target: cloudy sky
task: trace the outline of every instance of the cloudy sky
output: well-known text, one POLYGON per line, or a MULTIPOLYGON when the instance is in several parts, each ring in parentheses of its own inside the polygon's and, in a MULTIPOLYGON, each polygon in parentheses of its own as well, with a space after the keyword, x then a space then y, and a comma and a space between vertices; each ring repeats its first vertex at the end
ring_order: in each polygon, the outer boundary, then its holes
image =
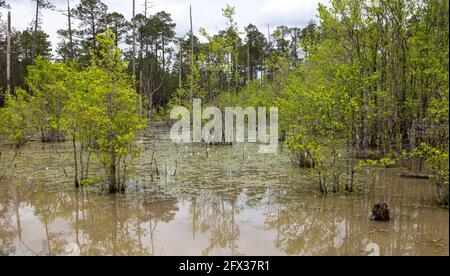
MULTIPOLYGON (((318 2, 326 2, 329 0, 151 0, 151 8, 150 13, 154 13, 163 10, 171 14, 174 21, 177 25, 176 31, 178 36, 182 36, 189 31, 189 5, 191 4, 193 9, 194 31, 196 32, 201 27, 205 27, 208 32, 213 33, 224 27, 225 21, 221 14, 221 10, 227 3, 236 8, 236 20, 241 30, 250 23, 257 25, 263 33, 267 33, 267 25, 274 26, 280 25, 297 26, 301 27, 306 25, 311 19, 316 19, 318 2)), ((34 6, 32 0, 7 0, 11 7, 12 15, 12 26, 18 30, 22 30, 29 27, 34 17, 34 6)), ((55 48, 58 40, 56 30, 67 27, 67 20, 65 16, 56 11, 43 11, 43 28, 50 36, 53 48, 55 48)), ((130 19, 132 15, 132 0, 102 0, 109 8, 109 12, 115 11, 124 14, 127 19, 130 19)), ((53 0, 58 11, 66 8, 66 0, 53 0)), ((144 0, 136 0, 137 9, 137 13, 142 12, 143 8, 144 0)), ((73 7, 81 0, 70 0, 73 7)))

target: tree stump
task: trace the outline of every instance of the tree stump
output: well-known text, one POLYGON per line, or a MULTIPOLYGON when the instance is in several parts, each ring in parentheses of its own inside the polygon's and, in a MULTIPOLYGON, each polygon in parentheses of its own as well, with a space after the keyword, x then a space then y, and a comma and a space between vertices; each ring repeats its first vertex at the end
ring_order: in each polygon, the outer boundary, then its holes
POLYGON ((372 212, 372 219, 376 221, 388 221, 390 220, 390 216, 389 205, 385 202, 377 202, 374 206, 372 212))

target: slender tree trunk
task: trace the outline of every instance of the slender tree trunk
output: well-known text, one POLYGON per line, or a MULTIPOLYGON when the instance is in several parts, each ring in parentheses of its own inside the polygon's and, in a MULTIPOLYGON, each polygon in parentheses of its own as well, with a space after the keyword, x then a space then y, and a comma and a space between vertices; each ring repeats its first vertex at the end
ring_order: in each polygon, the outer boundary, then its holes
POLYGON ((89 178, 89 169, 91 156, 91 152, 89 150, 86 163, 86 168, 84 174, 84 178, 87 179, 89 178))
POLYGON ((193 99, 193 85, 194 59, 194 36, 193 29, 192 10, 192 6, 190 6, 190 22, 191 40, 191 69, 190 88, 190 101, 194 100, 193 99))
POLYGON ((36 6, 35 23, 33 37, 32 57, 32 64, 34 64, 37 48, 37 35, 39 24, 39 14, 40 0, 36 0, 36 6))
POLYGON ((164 73, 165 71, 165 38, 164 34, 162 34, 162 38, 160 39, 162 39, 161 44, 162 42, 162 68, 164 73))
POLYGON ((336 148, 333 148, 333 184, 333 193, 335 193, 339 192, 339 175, 337 169, 337 152, 336 148))
MULTIPOLYGON (((159 48, 158 41, 158 36, 155 37, 154 46, 155 44, 154 50, 154 54, 155 60, 154 64, 155 72, 155 79, 153 84, 152 87, 154 87, 156 82, 156 78, 158 71, 159 66, 158 65, 158 52, 159 48)), ((151 74, 153 70, 150 70, 149 73, 149 80, 151 80, 151 74)), ((152 88, 151 90, 153 90, 152 88)))
POLYGON ((251 79, 250 57, 250 41, 248 41, 247 44, 247 84, 250 83, 251 79))
POLYGON ((142 97, 146 96, 144 84, 143 65, 143 47, 141 44, 140 48, 139 57, 139 89, 142 97))
POLYGON ((95 11, 91 9, 90 12, 90 26, 92 33, 92 38, 91 36, 92 41, 92 45, 91 46, 95 55, 97 54, 97 45, 96 40, 97 42, 96 33, 97 32, 96 25, 96 20, 94 12, 95 11))
POLYGON ((268 57, 266 61, 266 78, 268 83, 270 80, 270 69, 268 65, 268 62, 270 58, 271 54, 271 40, 270 29, 270 25, 267 25, 268 44, 268 46, 267 53, 268 57))
POLYGON ((361 145, 359 155, 364 158, 367 156, 368 147, 369 143, 368 130, 369 127, 368 122, 368 90, 367 88, 363 88, 362 95, 362 101, 363 99, 361 114, 362 125, 361 128, 361 145))
POLYGON ((326 181, 325 177, 321 175, 323 174, 321 172, 319 169, 318 173, 319 181, 319 189, 321 193, 326 194, 328 193, 326 186, 325 180, 326 181))
POLYGON ((85 168, 84 163, 84 142, 82 142, 81 141, 79 158, 80 162, 80 170, 81 176, 80 174, 81 180, 85 180, 84 171, 85 171, 84 168, 85 168))
POLYGON ((349 182, 350 172, 350 152, 350 139, 351 138, 347 137, 346 146, 346 179, 345 190, 348 191, 350 186, 350 180, 349 182))
POLYGON ((70 52, 70 59, 72 60, 75 58, 74 49, 73 35, 72 30, 71 13, 70 5, 70 1, 68 0, 67 0, 68 14, 68 22, 69 34, 70 52))
POLYGON ((77 149, 76 148, 76 140, 74 136, 72 139, 72 143, 74 155, 74 177, 75 187, 78 188, 79 188, 80 184, 79 182, 78 169, 77 149))
POLYGON ((354 184, 355 174, 357 172, 352 171, 351 178, 350 188, 349 188, 348 192, 353 193, 354 188, 354 184))
MULTIPOLYGON (((152 72, 150 63, 149 54, 149 43, 147 39, 145 41, 145 56, 144 56, 146 63, 145 61, 146 67, 145 66, 146 71, 145 74, 146 78, 145 80, 145 84, 143 84, 144 94, 145 94, 148 101, 147 104, 147 108, 149 112, 148 114, 150 118, 151 110, 150 112, 152 103, 150 87, 151 75, 152 72)), ((144 18, 147 19, 148 9, 148 2, 149 1, 145 0, 144 5, 144 18)), ((144 71, 142 71, 142 74, 144 74, 144 71)), ((143 78, 142 76, 143 80, 144 82, 144 76, 143 78)), ((156 59, 156 55, 155 53, 155 57, 156 59)))
POLYGON ((264 81, 265 75, 265 70, 264 66, 265 62, 264 57, 263 57, 260 62, 260 70, 261 74, 260 79, 260 85, 262 85, 264 81))
POLYGON ((118 191, 118 185, 116 175, 116 160, 115 153, 112 153, 110 164, 110 168, 109 173, 110 173, 109 178, 109 189, 110 193, 117 193, 118 191))
MULTIPOLYGON (((132 29, 133 35, 132 33, 133 38, 132 58, 132 70, 133 78, 135 78, 136 74, 136 32, 135 13, 136 12, 135 5, 135 0, 133 0, 133 12, 132 17, 133 15, 132 21, 133 31, 132 29)), ((134 80, 134 86, 136 89, 136 85, 134 80)))
POLYGON ((113 31, 115 35, 115 46, 117 47, 119 46, 118 42, 119 44, 119 37, 118 28, 117 24, 114 25, 114 29, 113 31))
POLYGON ((180 43, 179 48, 180 46, 179 55, 179 77, 178 75, 179 79, 178 81, 179 83, 179 87, 181 90, 182 84, 182 58, 183 52, 182 45, 182 41, 180 38, 180 43))
POLYGON ((92 18, 92 27, 91 25, 92 30, 92 34, 93 44, 92 46, 94 50, 94 54, 98 53, 97 52, 96 37, 96 33, 95 20, 96 19, 92 18))
POLYGON ((293 50, 294 64, 296 65, 298 61, 298 54, 297 54, 298 52, 297 47, 298 49, 297 40, 297 36, 298 35, 294 34, 293 41, 293 50))
POLYGON ((11 83, 11 12, 8 12, 7 25, 7 50, 7 63, 6 68, 7 88, 7 92, 10 93, 12 92, 11 83))

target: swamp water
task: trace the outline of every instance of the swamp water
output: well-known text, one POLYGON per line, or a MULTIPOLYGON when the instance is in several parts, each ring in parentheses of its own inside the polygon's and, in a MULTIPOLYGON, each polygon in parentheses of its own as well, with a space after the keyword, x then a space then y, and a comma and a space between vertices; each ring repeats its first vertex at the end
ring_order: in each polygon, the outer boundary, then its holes
MULTIPOLYGON (((435 205, 435 189, 429 181, 399 178, 399 171, 391 170, 375 172, 364 196, 322 196, 316 193, 317 188, 306 171, 293 166, 287 154, 280 149, 277 155, 258 155, 258 145, 210 146, 198 145, 176 146, 169 140, 167 127, 156 127, 152 137, 141 138, 141 144, 146 146, 134 168, 136 172, 127 186, 126 195, 110 195, 99 185, 76 191, 73 187, 71 163, 72 159, 70 143, 58 144, 45 144, 34 142, 22 149, 15 162, 0 182, 0 255, 65 255, 70 249, 83 255, 368 255, 370 250, 375 255, 449 255, 449 211, 435 205), (393 219, 389 222, 375 222, 370 219, 371 207, 378 199, 389 202, 393 219), (152 155, 157 161, 152 163, 152 155)), ((6 146, 0 146, 2 172, 13 156, 13 151, 6 146)), ((100 168, 92 167, 91 174, 101 173, 100 168)))

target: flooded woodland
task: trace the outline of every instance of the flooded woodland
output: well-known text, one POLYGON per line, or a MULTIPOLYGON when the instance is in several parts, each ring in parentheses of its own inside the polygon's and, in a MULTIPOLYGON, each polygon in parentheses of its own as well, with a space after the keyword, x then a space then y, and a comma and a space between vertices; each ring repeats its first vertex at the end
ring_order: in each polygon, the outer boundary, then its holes
MULTIPOLYGON (((63 161, 70 158, 70 143, 48 144, 33 142, 21 150, 13 168, 8 171, 0 187, 0 255, 64 255, 70 243, 79 245, 82 255, 367 255, 370 244, 378 245, 379 255, 449 255, 449 218, 448 209, 437 206, 435 188, 428 180, 401 178, 398 170, 381 170, 371 173, 364 195, 333 195, 325 197, 318 193, 315 184, 309 181, 309 172, 294 167, 284 149, 280 148, 275 156, 258 154, 258 145, 208 146, 208 158, 204 145, 192 145, 178 146, 169 140, 169 128, 158 125, 149 137, 141 137, 139 142, 147 147, 137 161, 125 194, 111 195, 95 187, 85 187, 79 190, 73 189, 73 181, 66 176, 71 174, 71 168, 63 161), (390 203, 392 220, 388 222, 376 222, 371 219, 371 208, 376 200, 384 200, 390 203), (157 156, 158 176, 151 161, 152 155, 157 156)), ((2 163, 9 159, 14 152, 2 145, 2 163)))
MULTIPOLYGON (((268 0, 228 1, 96 0, 0 0, 0 256, 136 256, 261 256, 252 268, 259 270, 267 256, 449 256, 449 0, 268 0)), ((179 271, 191 267, 183 258, 179 271)), ((213 264, 197 262, 210 270, 213 264)), ((229 267, 243 269, 232 262, 229 267)))

